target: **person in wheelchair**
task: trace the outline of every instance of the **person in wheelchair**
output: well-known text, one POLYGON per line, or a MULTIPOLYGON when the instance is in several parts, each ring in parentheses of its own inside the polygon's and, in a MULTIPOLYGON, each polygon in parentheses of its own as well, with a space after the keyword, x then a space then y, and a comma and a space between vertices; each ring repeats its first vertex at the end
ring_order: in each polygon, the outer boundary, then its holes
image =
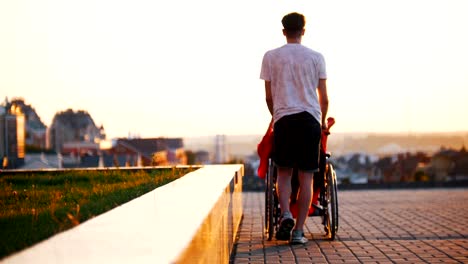
POLYGON ((287 43, 281 47, 267 51, 264 55, 261 68, 260 78, 265 81, 266 103, 271 114, 274 132, 272 159, 278 169, 277 188, 282 215, 281 215, 279 228, 276 234, 276 239, 289 241, 293 244, 305 244, 308 240, 304 235, 303 229, 308 214, 312 196, 313 174, 319 170, 319 148, 322 129, 326 129, 326 117, 328 109, 328 99, 326 81, 326 69, 323 55, 301 44, 302 37, 305 32, 305 17, 298 13, 289 13, 282 18, 283 32, 287 43), (298 202, 298 214, 295 222, 290 210, 290 198, 292 190, 291 181, 293 168, 297 168, 300 187, 298 202))

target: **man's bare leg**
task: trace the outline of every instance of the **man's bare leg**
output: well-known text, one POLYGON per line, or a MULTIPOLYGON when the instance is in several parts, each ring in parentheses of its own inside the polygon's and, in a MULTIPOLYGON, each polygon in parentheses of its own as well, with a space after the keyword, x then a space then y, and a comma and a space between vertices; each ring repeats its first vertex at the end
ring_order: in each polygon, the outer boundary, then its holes
POLYGON ((290 198, 292 190, 291 182, 292 176, 292 169, 290 168, 283 168, 277 167, 277 188, 281 210, 283 212, 290 212, 290 198))
POLYGON ((313 191, 312 190, 313 178, 314 172, 309 172, 299 171, 298 173, 300 186, 298 204, 298 213, 296 225, 294 229, 297 230, 303 230, 306 219, 308 216, 309 209, 311 204, 313 191))
POLYGON ((303 231, 305 222, 308 215, 308 213, 312 199, 312 193, 313 173, 301 171, 298 172, 300 191, 299 189, 298 207, 298 211, 297 220, 296 224, 292 233, 291 244, 304 244, 308 242, 308 240, 305 236, 303 231))
POLYGON ((282 214, 281 217, 279 227, 276 233, 276 239, 281 240, 290 240, 291 232, 295 224, 293 217, 290 210, 289 202, 292 190, 291 182, 292 174, 292 169, 288 168, 278 168, 277 187, 280 205, 282 214))

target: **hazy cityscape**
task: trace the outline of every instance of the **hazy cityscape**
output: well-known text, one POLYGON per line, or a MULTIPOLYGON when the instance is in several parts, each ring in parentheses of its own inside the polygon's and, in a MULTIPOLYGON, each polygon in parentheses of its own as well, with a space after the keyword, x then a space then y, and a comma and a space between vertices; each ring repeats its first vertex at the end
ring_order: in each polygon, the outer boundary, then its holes
MULTIPOLYGON (((81 167, 115 167, 196 164, 244 163, 247 175, 255 176, 259 161, 256 148, 263 135, 209 135, 201 137, 173 138, 167 137, 142 138, 133 135, 123 138, 107 138, 104 124, 96 125, 88 111, 68 109, 55 114, 51 125, 44 124, 35 109, 22 98, 13 98, 10 102, 7 97, 1 106, 2 146, 3 168, 16 169, 66 168, 81 167)), ((327 148, 332 154, 332 160, 338 172, 338 179, 344 183, 369 183, 427 181, 446 181, 466 179, 468 175, 468 155, 466 151, 468 140, 468 132, 436 133, 395 133, 391 134, 375 133, 336 133, 332 131, 327 148)))

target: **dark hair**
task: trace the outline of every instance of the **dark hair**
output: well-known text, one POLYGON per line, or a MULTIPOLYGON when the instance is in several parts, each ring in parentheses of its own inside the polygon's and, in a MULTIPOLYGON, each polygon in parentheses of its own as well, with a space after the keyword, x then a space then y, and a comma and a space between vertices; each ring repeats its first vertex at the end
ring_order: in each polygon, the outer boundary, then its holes
POLYGON ((300 32, 304 29, 305 23, 305 19, 304 15, 294 12, 288 14, 284 16, 281 22, 282 22, 283 27, 289 35, 292 34, 296 34, 300 32))

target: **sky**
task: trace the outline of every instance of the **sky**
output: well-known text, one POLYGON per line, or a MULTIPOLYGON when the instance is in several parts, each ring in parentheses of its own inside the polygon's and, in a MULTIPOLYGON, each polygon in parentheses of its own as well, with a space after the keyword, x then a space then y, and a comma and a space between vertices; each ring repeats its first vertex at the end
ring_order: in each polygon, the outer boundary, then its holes
POLYGON ((289 12, 299 12, 306 16, 306 31, 301 43, 325 55, 328 73, 329 115, 336 119, 335 132, 439 132, 468 131, 468 33, 468 0, 332 0, 328 1, 302 0, 233 0, 229 1, 209 0, 150 1, 140 0, 30 0, 0 0, 0 99, 20 97, 35 108, 44 123, 49 127, 56 112, 68 109, 88 111, 97 125, 103 125, 109 138, 137 135, 143 137, 191 137, 221 134, 232 135, 264 134, 271 117, 265 104, 264 83, 259 77, 262 58, 266 51, 284 45, 281 18, 289 12))

